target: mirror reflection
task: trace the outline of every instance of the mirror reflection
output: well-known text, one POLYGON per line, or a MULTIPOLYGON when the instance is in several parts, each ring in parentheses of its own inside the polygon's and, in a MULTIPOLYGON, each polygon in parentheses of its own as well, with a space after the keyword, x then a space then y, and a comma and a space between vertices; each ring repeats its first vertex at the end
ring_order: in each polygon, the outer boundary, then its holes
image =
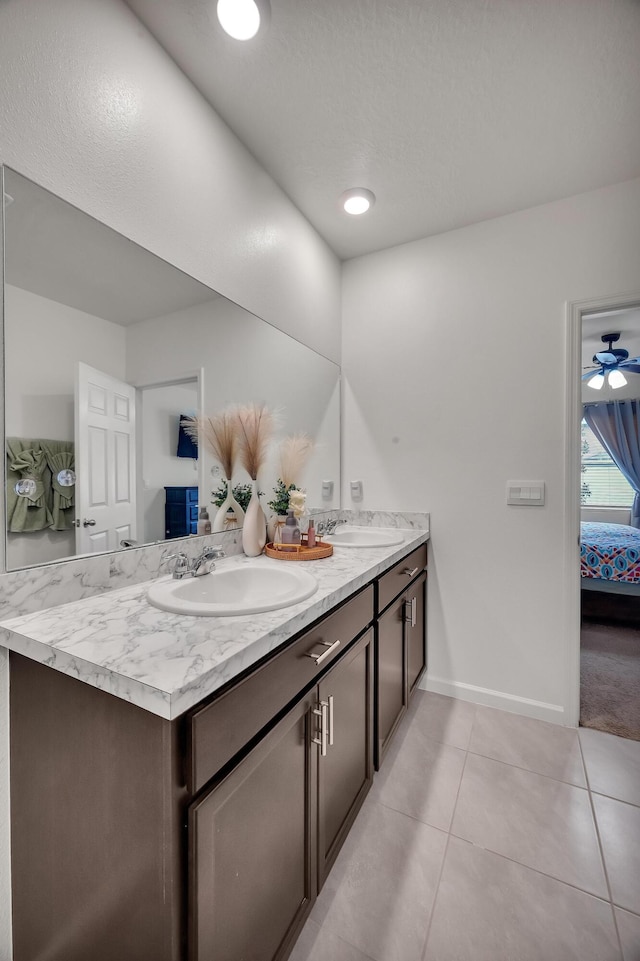
MULTIPOLYGON (((277 413, 278 437, 305 431, 316 444, 300 481, 312 510, 339 507, 339 370, 338 366, 14 171, 4 167, 5 265, 4 302, 7 570, 195 533, 199 506, 214 516, 223 472, 205 447, 195 448, 180 430, 181 418, 213 413, 235 404, 264 403, 277 413)), ((278 474, 276 443, 258 480, 266 515, 278 474)), ((238 467, 233 486, 248 484, 249 476, 238 467)))

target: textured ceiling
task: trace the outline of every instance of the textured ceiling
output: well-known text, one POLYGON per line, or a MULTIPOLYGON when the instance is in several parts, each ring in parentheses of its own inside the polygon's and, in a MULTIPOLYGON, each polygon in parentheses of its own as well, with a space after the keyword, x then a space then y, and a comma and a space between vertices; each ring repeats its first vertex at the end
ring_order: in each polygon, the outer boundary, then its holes
POLYGON ((241 44, 223 35, 215 20, 215 0, 128 0, 131 8, 340 257, 347 258, 631 178, 640 175, 640 8, 639 0, 273 0, 270 28, 255 40, 241 44), (338 196, 350 186, 366 186, 377 194, 377 204, 365 218, 350 218, 339 210, 338 196))

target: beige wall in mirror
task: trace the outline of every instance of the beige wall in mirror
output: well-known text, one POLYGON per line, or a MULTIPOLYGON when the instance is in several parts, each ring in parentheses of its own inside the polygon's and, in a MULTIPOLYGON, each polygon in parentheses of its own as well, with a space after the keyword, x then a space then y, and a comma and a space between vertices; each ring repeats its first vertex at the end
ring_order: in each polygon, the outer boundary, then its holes
MULTIPOLYGON (((310 509, 339 508, 340 474, 340 367, 14 171, 4 167, 5 262, 4 306, 7 565, 8 571, 99 550, 120 549, 120 541, 153 542, 166 539, 165 488, 198 489, 197 502, 215 513, 211 495, 220 485, 220 471, 209 452, 201 450, 198 459, 177 456, 180 415, 218 412, 229 404, 264 403, 277 412, 278 430, 259 481, 265 513, 277 476, 277 443, 284 435, 304 431, 316 442, 301 479, 310 509), (83 417, 75 403, 78 377, 82 380, 82 364, 99 373, 114 392, 121 417, 135 433, 135 440, 121 443, 125 429, 116 421, 114 445, 106 456, 99 427, 83 433, 83 417), (84 527, 87 486, 97 501, 110 482, 115 485, 117 503, 128 503, 132 521, 116 521, 116 540, 91 539, 91 528, 84 527), (333 481, 333 496, 323 499, 322 481, 333 481), (77 469, 90 458, 91 471, 77 469)), ((234 485, 250 481, 240 466, 234 475, 234 485)))

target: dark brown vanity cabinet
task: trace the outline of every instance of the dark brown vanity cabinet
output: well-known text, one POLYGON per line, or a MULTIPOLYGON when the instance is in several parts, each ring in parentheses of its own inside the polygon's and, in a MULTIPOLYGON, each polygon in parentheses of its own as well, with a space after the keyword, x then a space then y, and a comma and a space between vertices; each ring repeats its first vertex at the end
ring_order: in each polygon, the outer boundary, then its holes
POLYGON ((286 643, 181 717, 170 721, 20 655, 10 654, 12 890, 14 961, 120 961, 285 961, 323 884, 373 779, 374 753, 378 764, 425 666, 425 617, 426 549, 424 545, 301 634, 286 643))
MULTIPOLYGON (((371 628, 342 655, 311 691, 299 700, 220 781, 215 780, 190 806, 188 816, 189 856, 189 961, 234 961, 245 958, 255 961, 273 961, 287 957, 315 898, 370 786, 373 775, 373 632, 371 628)), ((310 653, 324 653, 312 643, 310 653)))
POLYGON ((376 768, 379 768, 395 730, 406 710, 411 696, 426 666, 426 545, 423 545, 381 577, 377 584, 376 695, 376 768))

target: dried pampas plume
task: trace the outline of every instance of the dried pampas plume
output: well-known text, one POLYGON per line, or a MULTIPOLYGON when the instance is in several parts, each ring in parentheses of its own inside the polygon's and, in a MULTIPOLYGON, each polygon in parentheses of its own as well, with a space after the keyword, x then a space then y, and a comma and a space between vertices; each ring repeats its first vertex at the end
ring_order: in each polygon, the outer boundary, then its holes
POLYGON ((307 434, 301 432, 284 438, 280 445, 279 454, 280 478, 287 489, 299 483, 301 473, 314 447, 314 442, 307 434))
POLYGON ((252 480, 256 480, 259 472, 266 460, 268 448, 274 429, 274 415, 265 405, 250 404, 237 408, 238 435, 240 452, 240 461, 252 480))
POLYGON ((235 408, 228 408, 220 413, 207 417, 200 417, 184 418, 182 422, 185 431, 190 438, 197 442, 201 434, 204 444, 220 464, 222 468, 226 479, 231 480, 239 454, 237 413, 235 408))

